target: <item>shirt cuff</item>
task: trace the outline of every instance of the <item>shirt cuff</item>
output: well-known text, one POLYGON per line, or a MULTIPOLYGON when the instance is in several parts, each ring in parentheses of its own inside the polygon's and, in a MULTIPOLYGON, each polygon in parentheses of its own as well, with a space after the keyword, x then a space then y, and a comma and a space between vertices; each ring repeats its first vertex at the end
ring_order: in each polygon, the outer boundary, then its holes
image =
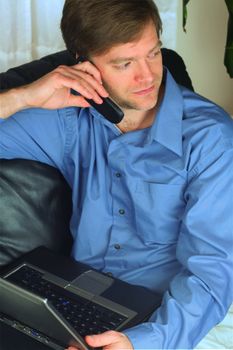
POLYGON ((123 331, 122 333, 124 333, 129 339, 132 344, 134 350, 151 349, 155 350, 156 349, 160 349, 158 335, 154 328, 154 324, 150 322, 146 323, 144 323, 129 329, 123 331))

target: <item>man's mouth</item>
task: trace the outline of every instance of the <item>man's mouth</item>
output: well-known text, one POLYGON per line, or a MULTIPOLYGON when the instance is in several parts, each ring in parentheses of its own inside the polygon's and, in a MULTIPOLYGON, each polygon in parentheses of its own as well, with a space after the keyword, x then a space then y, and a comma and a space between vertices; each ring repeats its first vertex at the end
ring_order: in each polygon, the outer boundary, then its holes
POLYGON ((155 85, 151 86, 145 89, 139 90, 134 92, 134 94, 141 96, 149 94, 153 91, 154 91, 154 86, 155 85))

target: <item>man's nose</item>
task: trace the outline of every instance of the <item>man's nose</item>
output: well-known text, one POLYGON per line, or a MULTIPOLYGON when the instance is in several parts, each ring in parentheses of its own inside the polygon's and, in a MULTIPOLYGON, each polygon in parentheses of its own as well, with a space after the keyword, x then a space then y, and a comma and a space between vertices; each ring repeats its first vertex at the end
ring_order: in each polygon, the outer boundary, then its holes
POLYGON ((136 80, 139 82, 152 82, 154 78, 154 75, 150 65, 148 62, 144 61, 145 62, 141 62, 138 68, 138 70, 136 76, 136 80))

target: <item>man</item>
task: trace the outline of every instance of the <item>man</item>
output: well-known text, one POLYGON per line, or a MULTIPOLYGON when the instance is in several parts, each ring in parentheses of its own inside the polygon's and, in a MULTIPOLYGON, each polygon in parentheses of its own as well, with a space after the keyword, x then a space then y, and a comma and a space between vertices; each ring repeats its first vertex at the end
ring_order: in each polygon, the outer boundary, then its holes
MULTIPOLYGON (((199 96, 177 85, 162 64, 160 48, 161 22, 156 8, 152 0, 66 0, 64 8, 61 28, 68 49, 75 55, 85 57, 89 60, 74 67, 61 67, 54 73, 72 80, 73 88, 84 97, 77 96, 78 105, 85 108, 68 108, 52 111, 37 109, 28 109, 2 121, 0 129, 0 157, 5 158, 18 157, 39 160, 59 168, 73 189, 73 215, 71 221, 71 229, 74 237, 73 256, 77 259, 129 282, 142 285, 163 294, 163 302, 148 321, 124 332, 109 332, 85 337, 89 346, 107 349, 176 349, 193 348, 214 325, 222 320, 232 301, 232 228, 233 205, 232 201, 233 167, 233 125, 228 115, 219 107, 199 96), (99 104, 107 94, 117 102, 124 112, 124 118, 117 126, 113 125, 85 102, 86 98, 92 98, 99 104)), ((63 102, 65 107, 70 96, 69 90, 58 85, 58 91, 67 94, 63 102)), ((40 104, 48 108, 55 107, 47 101, 43 100, 40 104)))

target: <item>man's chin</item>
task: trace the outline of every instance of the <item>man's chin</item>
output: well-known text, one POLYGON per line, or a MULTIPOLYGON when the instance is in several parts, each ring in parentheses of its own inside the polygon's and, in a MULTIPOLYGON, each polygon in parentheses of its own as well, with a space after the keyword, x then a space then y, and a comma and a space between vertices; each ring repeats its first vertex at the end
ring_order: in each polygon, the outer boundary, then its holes
POLYGON ((157 104, 158 96, 154 94, 145 98, 146 97, 137 97, 131 100, 125 101, 122 100, 120 104, 122 107, 123 108, 128 109, 132 109, 140 111, 147 111, 152 109, 155 108, 156 104, 157 104))
POLYGON ((155 108, 156 104, 157 101, 154 101, 150 103, 129 103, 119 104, 121 108, 126 109, 124 110, 129 110, 144 111, 148 111, 154 108, 155 108))

